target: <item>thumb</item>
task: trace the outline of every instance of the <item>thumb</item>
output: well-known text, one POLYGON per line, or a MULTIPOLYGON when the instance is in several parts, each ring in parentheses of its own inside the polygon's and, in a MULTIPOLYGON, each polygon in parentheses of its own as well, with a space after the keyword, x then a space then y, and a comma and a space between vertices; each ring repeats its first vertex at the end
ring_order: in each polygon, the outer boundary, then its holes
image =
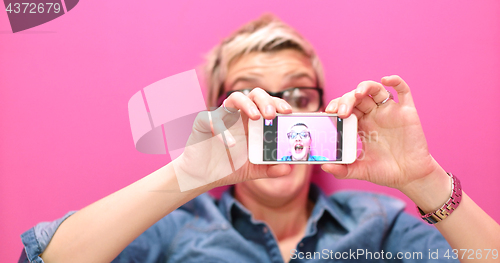
POLYGON ((269 165, 267 169, 267 176, 271 178, 285 176, 283 175, 287 175, 291 172, 291 168, 289 164, 278 164, 276 165, 269 165))
POLYGON ((347 165, 341 164, 323 164, 321 167, 323 171, 324 171, 331 174, 336 178, 339 179, 343 179, 347 178, 348 172, 347 165))

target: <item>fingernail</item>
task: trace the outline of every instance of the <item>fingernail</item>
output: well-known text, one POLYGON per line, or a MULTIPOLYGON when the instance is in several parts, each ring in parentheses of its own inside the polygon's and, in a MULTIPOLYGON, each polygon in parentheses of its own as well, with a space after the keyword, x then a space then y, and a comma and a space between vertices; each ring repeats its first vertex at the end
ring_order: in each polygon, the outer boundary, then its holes
POLYGON ((339 109, 338 114, 343 115, 345 114, 347 110, 347 106, 345 104, 341 104, 343 105, 340 105, 339 109))
POLYGON ((363 87, 357 87, 355 91, 355 93, 359 93, 358 94, 363 92, 363 87))
POLYGON ((337 111, 338 107, 338 105, 336 102, 332 107, 332 112, 333 112, 337 111))
POLYGON ((339 104, 335 103, 331 106, 331 111, 334 112, 338 109, 338 105, 339 104))
POLYGON ((267 105, 265 109, 266 114, 270 115, 276 112, 275 111, 275 110, 273 106, 269 105, 267 105))
POLYGON ((283 103, 282 102, 281 107, 283 111, 286 111, 292 108, 287 104, 283 103))
POLYGON ((256 107, 252 107, 250 110, 251 115, 256 116, 260 115, 260 114, 257 108, 256 107))
POLYGON ((330 103, 325 110, 327 112, 335 112, 335 111, 337 107, 337 103, 330 103))

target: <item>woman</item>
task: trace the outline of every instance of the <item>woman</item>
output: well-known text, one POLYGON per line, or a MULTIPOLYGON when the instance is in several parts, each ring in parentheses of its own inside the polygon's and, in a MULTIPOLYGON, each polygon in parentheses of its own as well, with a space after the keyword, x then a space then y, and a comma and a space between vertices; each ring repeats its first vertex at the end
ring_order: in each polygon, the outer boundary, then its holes
POLYGON ((289 145, 290 155, 281 157, 280 161, 328 161, 327 157, 311 155, 311 149, 310 151, 312 140, 309 129, 307 125, 303 123, 297 123, 291 126, 287 134, 288 140, 289 145))
MULTIPOLYGON (((463 192, 459 206, 450 214, 437 217, 435 211, 448 202, 452 188, 455 194, 460 188, 449 184, 458 180, 448 175, 430 155, 409 88, 399 76, 383 77, 381 83, 367 81, 360 83, 356 89, 330 102, 324 111, 346 118, 351 114, 357 114, 360 131, 377 131, 379 137, 376 142, 368 141, 364 146, 365 158, 350 165, 324 164, 321 168, 340 179, 355 178, 398 189, 407 195, 425 213, 440 221, 434 228, 405 213, 403 203, 390 197, 366 193, 346 192, 326 197, 319 188, 310 184, 312 165, 254 165, 248 162, 229 176, 204 186, 185 192, 180 192, 174 166, 178 165, 185 174, 196 174, 204 170, 208 173, 216 169, 223 153, 209 153, 192 146, 177 159, 142 179, 78 211, 53 222, 40 224, 21 235, 28 259, 35 262, 166 262, 281 262, 304 258, 341 258, 363 260, 390 256, 401 261, 414 262, 415 257, 421 261, 433 261, 431 252, 438 254, 440 262, 446 261, 445 254, 466 263, 468 257, 454 256, 452 249, 498 249, 500 245, 500 227, 463 192), (236 184, 217 201, 203 193, 215 187, 236 184), (400 103, 393 101, 383 85, 395 87, 400 103)), ((268 95, 283 92, 293 87, 325 87, 319 60, 308 43, 292 29, 276 19, 266 17, 248 24, 213 50, 207 64, 210 104, 222 101, 224 115, 238 114, 235 109, 239 110, 244 118, 257 119, 261 117, 272 120, 277 113, 287 114, 296 111, 317 111, 321 109, 321 93, 313 93, 298 100, 285 97, 279 98, 268 95)), ((191 137, 211 134, 210 124, 197 119, 191 137)), ((228 132, 227 145, 231 148, 240 142, 228 132)))

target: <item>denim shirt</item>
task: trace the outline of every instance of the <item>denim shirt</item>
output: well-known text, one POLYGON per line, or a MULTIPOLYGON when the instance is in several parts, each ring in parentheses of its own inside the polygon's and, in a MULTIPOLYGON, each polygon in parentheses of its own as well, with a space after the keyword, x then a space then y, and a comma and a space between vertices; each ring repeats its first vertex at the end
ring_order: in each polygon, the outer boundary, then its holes
MULTIPOLYGON (((316 185, 311 185, 309 198, 316 203, 307 224, 305 235, 296 248, 289 252, 290 262, 323 262, 326 260, 340 262, 457 262, 458 260, 446 259, 446 253, 453 255, 449 244, 435 228, 404 212, 405 202, 383 195, 364 192, 346 191, 339 192, 327 197, 316 185)), ((143 233, 120 253, 112 262, 181 262, 185 263, 194 262, 284 262, 277 241, 269 227, 264 222, 254 219, 249 210, 233 198, 231 189, 224 193, 219 201, 206 194, 200 195, 163 218, 143 233)), ((74 212, 70 212, 57 221, 40 223, 21 235, 25 250, 22 254, 20 262, 43 262, 39 255, 43 252, 59 225, 74 212)))

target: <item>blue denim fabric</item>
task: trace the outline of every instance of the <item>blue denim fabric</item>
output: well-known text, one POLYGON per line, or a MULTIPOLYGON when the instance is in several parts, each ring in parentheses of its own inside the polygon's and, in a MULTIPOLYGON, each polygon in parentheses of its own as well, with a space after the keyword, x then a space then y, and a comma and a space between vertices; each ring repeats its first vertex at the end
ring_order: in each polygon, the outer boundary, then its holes
MULTIPOLYGON (((325 157, 316 155, 311 155, 308 157, 308 161, 329 161, 329 159, 325 157)), ((278 161, 293 161, 292 158, 292 156, 284 156, 278 161)))
MULTIPOLYGON (((307 224, 306 234, 295 250, 290 252, 291 262, 324 262, 326 258, 338 262, 448 262, 445 257, 446 250, 453 256, 449 244, 435 228, 404 212, 405 202, 383 195, 363 192, 345 191, 326 197, 318 187, 311 185, 310 198, 316 203, 307 224), (421 259, 394 259, 399 256, 404 257, 421 252, 421 259), (429 254, 437 251, 433 256, 440 260, 430 259, 429 254), (388 257, 390 251, 392 260, 383 259, 388 257)), ((206 194, 200 195, 165 217, 146 231, 130 244, 113 262, 188 262, 283 262, 278 244, 269 228, 264 222, 253 219, 251 214, 243 205, 233 198, 231 189, 223 194, 219 202, 206 194)), ((51 223, 41 223, 21 235, 27 258, 33 262, 44 262, 38 255, 43 252, 57 228, 72 212, 51 223)), ((459 260, 448 260, 453 263, 459 260)))

